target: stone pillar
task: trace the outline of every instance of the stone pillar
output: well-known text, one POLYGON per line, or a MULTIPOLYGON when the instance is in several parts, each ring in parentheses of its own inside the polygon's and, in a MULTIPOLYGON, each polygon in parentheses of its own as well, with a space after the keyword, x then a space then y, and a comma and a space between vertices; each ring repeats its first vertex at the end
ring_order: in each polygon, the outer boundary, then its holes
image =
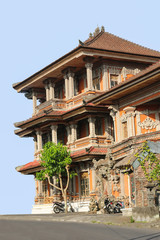
POLYGON ((42 181, 38 181, 38 190, 39 194, 37 195, 42 196, 42 181))
POLYGON ((33 115, 37 114, 36 113, 37 101, 37 96, 36 92, 33 91, 32 95, 33 103, 33 115))
POLYGON ((127 123, 128 133, 128 137, 135 136, 135 127, 134 118, 135 114, 134 110, 135 112, 135 107, 127 107, 125 108, 124 109, 125 113, 126 111, 127 117, 127 123))
POLYGON ((88 135, 92 138, 93 136, 94 138, 96 134, 95 133, 95 121, 96 119, 92 117, 89 117, 88 121, 89 123, 89 125, 90 135, 88 135))
POLYGON ((110 116, 112 117, 113 121, 114 135, 115 141, 118 141, 116 131, 116 120, 117 106, 114 106, 112 105, 107 108, 110 109, 110 116))
POLYGON ((69 97, 69 82, 67 74, 65 76, 64 74, 65 86, 65 96, 67 100, 69 97))
POLYGON ((36 178, 34 178, 35 182, 35 192, 36 194, 35 196, 37 199, 38 195, 38 185, 37 187, 38 183, 38 179, 37 181, 36 178))
POLYGON ((109 89, 108 82, 108 76, 107 67, 108 66, 104 65, 102 67, 102 74, 103 88, 104 92, 105 91, 109 89))
POLYGON ((73 194, 75 197, 76 193, 76 180, 74 175, 73 177, 73 194))
POLYGON ((95 192, 96 182, 96 177, 95 168, 94 167, 90 170, 92 170, 92 191, 95 192))
POLYGON ((80 180, 81 176, 80 178, 80 172, 78 167, 76 167, 76 171, 78 178, 78 182, 79 194, 79 198, 81 198, 81 178, 80 180))
POLYGON ((93 90, 93 85, 92 74, 92 70, 93 64, 91 63, 87 63, 85 64, 87 77, 88 90, 93 90))
POLYGON ((38 149, 37 142, 37 136, 34 136, 33 140, 34 142, 34 153, 35 155, 38 149))
POLYGON ((68 73, 69 81, 69 98, 72 98, 74 95, 74 73, 70 72, 68 73))
POLYGON ((40 131, 38 131, 36 132, 37 136, 37 147, 38 149, 36 150, 40 151, 42 148, 42 132, 40 131))
POLYGON ((50 80, 49 85, 49 99, 54 99, 55 97, 55 83, 53 83, 53 80, 50 80))
POLYGON ((140 112, 139 111, 135 111, 136 117, 136 123, 137 131, 137 135, 140 135, 141 133, 141 127, 139 125, 140 121, 141 123, 140 116, 140 112))
POLYGON ((67 144, 70 144, 71 142, 71 130, 69 124, 67 127, 66 125, 67 137, 67 144))
POLYGON ((56 144, 57 144, 57 130, 58 126, 57 125, 53 125, 51 126, 52 134, 52 142, 56 144))
POLYGON ((71 126, 71 142, 74 143, 77 139, 77 124, 73 124, 69 125, 71 126))
POLYGON ((45 83, 46 95, 46 101, 49 101, 50 97, 49 95, 50 91, 49 93, 49 87, 48 82, 45 83))

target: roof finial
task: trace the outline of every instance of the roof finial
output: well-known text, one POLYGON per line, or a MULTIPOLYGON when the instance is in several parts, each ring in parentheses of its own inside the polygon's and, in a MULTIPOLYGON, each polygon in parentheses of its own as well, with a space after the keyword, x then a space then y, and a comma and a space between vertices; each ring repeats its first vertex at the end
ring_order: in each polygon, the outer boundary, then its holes
POLYGON ((95 30, 94 35, 93 33, 94 37, 98 35, 100 32, 100 30, 98 26, 97 27, 95 30))
POLYGON ((97 27, 92 35, 92 33, 89 34, 89 38, 95 37, 101 32, 105 32, 105 30, 104 26, 101 26, 101 31, 100 28, 98 26, 97 24, 97 27))
POLYGON ((101 26, 101 32, 105 32, 105 30, 104 26, 101 26))

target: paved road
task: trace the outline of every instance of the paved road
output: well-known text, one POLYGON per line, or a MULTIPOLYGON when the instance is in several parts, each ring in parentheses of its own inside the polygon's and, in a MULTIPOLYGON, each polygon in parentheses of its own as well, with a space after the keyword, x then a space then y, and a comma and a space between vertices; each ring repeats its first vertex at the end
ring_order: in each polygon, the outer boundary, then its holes
POLYGON ((147 229, 125 228, 119 227, 106 225, 82 223, 60 222, 33 221, 17 220, 0 220, 0 240, 83 240, 81 239, 92 240, 160 240, 160 233, 159 229, 147 229))

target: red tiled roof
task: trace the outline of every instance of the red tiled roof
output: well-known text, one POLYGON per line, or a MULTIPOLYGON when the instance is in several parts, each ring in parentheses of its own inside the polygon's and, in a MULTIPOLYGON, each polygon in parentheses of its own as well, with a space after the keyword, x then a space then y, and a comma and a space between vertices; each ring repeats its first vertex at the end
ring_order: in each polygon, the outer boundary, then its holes
POLYGON ((88 47, 93 48, 107 50, 119 52, 129 53, 134 54, 151 56, 160 57, 160 52, 156 51, 146 47, 136 44, 132 42, 119 37, 107 32, 101 32, 95 37, 93 37, 84 42, 84 47, 88 47))
POLYGON ((90 148, 87 152, 86 149, 78 150, 72 153, 71 152, 71 157, 76 157, 84 155, 92 154, 96 154, 105 155, 107 152, 107 148, 100 148, 90 147, 90 148))
MULTIPOLYGON (((71 153, 71 157, 76 157, 88 154, 94 154, 105 155, 107 152, 107 148, 98 148, 90 147, 88 152, 87 150, 86 152, 86 149, 78 150, 73 153, 71 153)), ((18 172, 20 172, 30 169, 37 167, 38 167, 42 166, 40 165, 40 161, 35 160, 33 161, 28 163, 24 165, 18 169, 18 172)))
POLYGON ((39 167, 40 165, 40 161, 35 160, 33 161, 28 163, 24 165, 18 170, 19 172, 30 169, 35 167, 39 167))

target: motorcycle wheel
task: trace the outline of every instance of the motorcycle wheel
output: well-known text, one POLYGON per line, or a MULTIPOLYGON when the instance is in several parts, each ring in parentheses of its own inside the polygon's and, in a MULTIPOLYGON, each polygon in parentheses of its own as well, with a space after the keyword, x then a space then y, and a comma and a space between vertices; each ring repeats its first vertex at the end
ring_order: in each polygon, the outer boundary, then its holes
POLYGON ((72 208, 71 207, 71 212, 75 212, 76 211, 72 208))
POLYGON ((109 214, 113 212, 113 210, 111 206, 108 206, 107 209, 107 211, 109 214))
POLYGON ((54 206, 53 210, 56 214, 60 213, 60 209, 56 206, 54 206))

